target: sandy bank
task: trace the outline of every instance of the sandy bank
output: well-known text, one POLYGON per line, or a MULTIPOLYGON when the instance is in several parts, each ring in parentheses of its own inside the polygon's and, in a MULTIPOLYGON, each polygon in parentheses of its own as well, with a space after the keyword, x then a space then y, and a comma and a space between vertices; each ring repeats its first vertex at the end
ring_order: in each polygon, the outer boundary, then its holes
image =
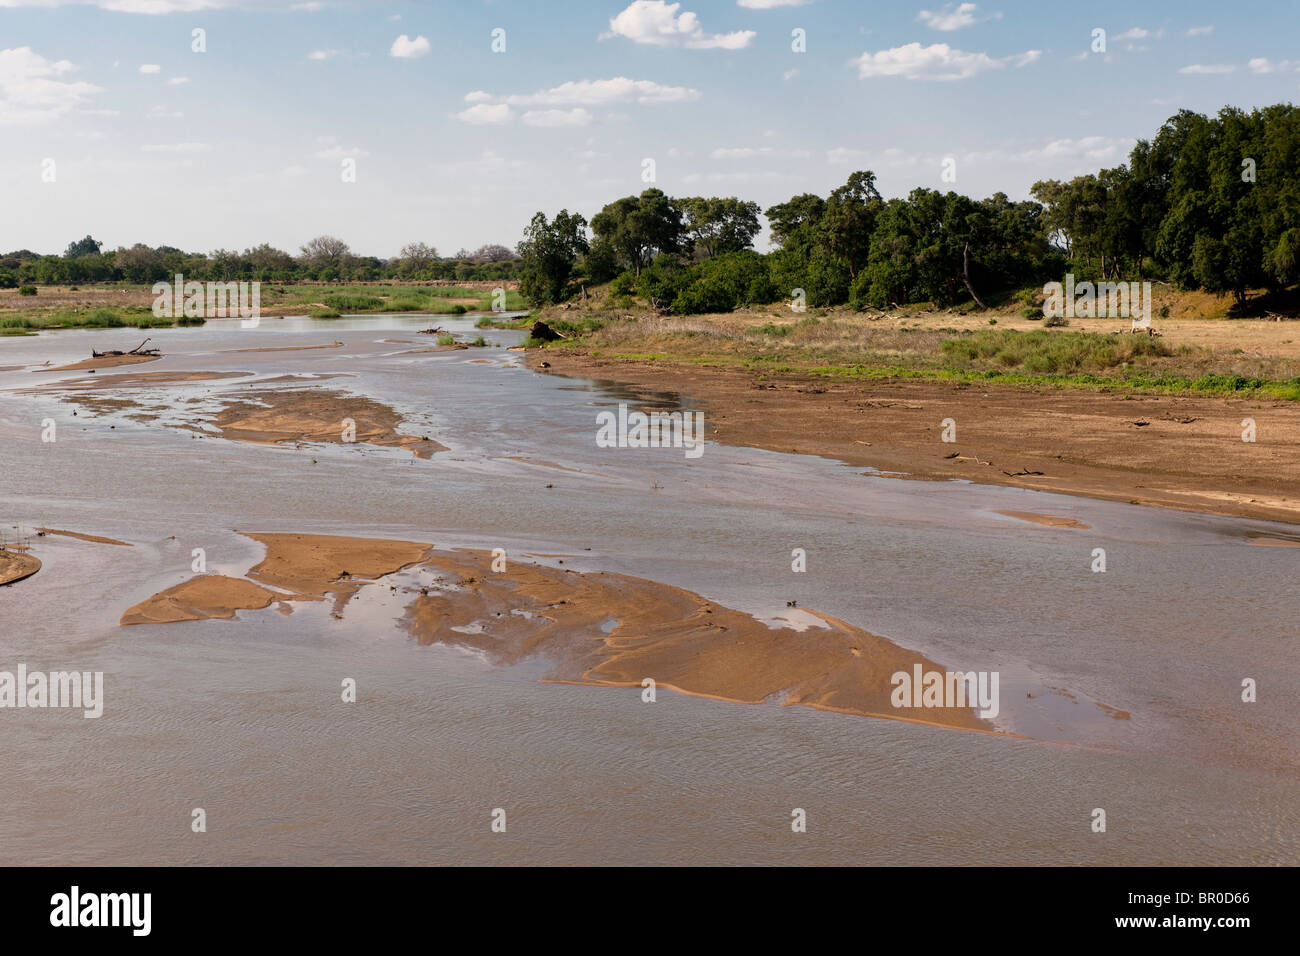
POLYGON ((1004 510, 996 513, 1006 516, 1029 522, 1051 527, 1073 529, 1090 530, 1091 526, 1082 523, 1072 518, 1019 511, 1008 511, 1004 510))
POLYGON ((688 694, 742 703, 782 702, 853 714, 908 720, 970 730, 992 729, 968 707, 893 708, 891 674, 921 665, 925 670, 944 670, 923 656, 835 618, 809 611, 803 617, 814 625, 802 629, 782 621, 776 627, 682 589, 621 574, 574 572, 511 560, 503 573, 493 572, 490 552, 435 551, 423 543, 313 535, 248 533, 266 547, 266 557, 248 572, 249 581, 209 574, 170 588, 126 611, 120 623, 127 624, 229 617, 239 608, 262 609, 275 600, 317 600, 333 594, 337 614, 365 584, 393 572, 419 564, 437 575, 433 585, 403 587, 409 598, 404 623, 410 634, 424 644, 441 643, 475 650, 504 665, 538 657, 548 662, 548 680, 593 685, 640 687, 644 678, 688 694))
POLYGON ((128 373, 90 378, 79 378, 64 382, 49 383, 39 387, 39 391, 54 390, 70 390, 87 391, 137 387, 141 388, 165 385, 186 384, 246 377, 253 373, 242 371, 217 372, 213 371, 173 371, 169 372, 150 372, 128 373))
POLYGON ((11 584, 29 577, 38 572, 42 566, 42 562, 32 555, 5 549, 0 551, 0 586, 11 584))
POLYGON ((530 357, 530 368, 544 357, 552 372, 612 381, 646 391, 678 393, 693 410, 704 410, 709 440, 783 452, 818 455, 922 480, 951 478, 1189 510, 1300 523, 1300 403, 1265 400, 1114 394, 1080 390, 958 384, 827 380, 800 374, 765 375, 738 369, 690 366, 593 356, 578 349, 550 349, 530 357), (956 443, 941 442, 942 421, 951 418, 956 424, 956 443), (1243 419, 1256 421, 1256 441, 1242 441, 1243 419))
POLYGON ((133 546, 129 543, 110 538, 69 531, 42 527, 35 529, 40 533, 50 535, 63 536, 89 542, 127 547, 133 546))
POLYGON ((255 353, 274 352, 297 351, 321 349, 340 348, 344 343, 340 341, 330 343, 311 345, 297 346, 263 347, 227 350, 234 353, 255 353))
POLYGON ((271 591, 245 580, 218 575, 203 575, 188 580, 149 598, 125 611, 119 622, 122 626, 157 623, 166 623, 210 619, 231 619, 237 610, 266 608, 280 596, 271 591))
POLYGON ((100 357, 94 357, 75 363, 52 368, 41 368, 40 371, 68 371, 97 369, 139 364, 159 360, 160 356, 123 354, 121 355, 108 355, 100 357))
POLYGON ((397 429, 403 420, 393 409, 366 397, 323 389, 312 388, 263 390, 240 393, 240 400, 231 402, 217 416, 215 423, 224 438, 252 443, 311 442, 344 444, 361 443, 407 449, 424 460, 447 447, 430 439, 400 433, 397 429))

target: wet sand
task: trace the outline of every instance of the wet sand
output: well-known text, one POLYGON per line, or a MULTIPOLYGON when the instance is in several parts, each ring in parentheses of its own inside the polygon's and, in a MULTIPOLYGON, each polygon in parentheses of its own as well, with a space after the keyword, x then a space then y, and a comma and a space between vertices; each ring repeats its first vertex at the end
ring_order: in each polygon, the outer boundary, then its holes
POLYGON ((63 530, 39 527, 35 529, 40 533, 50 535, 63 536, 89 542, 128 547, 133 546, 129 543, 110 538, 63 530))
POLYGON ((22 580, 33 575, 39 571, 42 565, 40 560, 31 555, 7 550, 0 550, 0 586, 11 584, 22 580))
POLYGON ((136 605, 125 611, 119 622, 122 626, 190 621, 210 619, 232 619, 237 610, 252 610, 265 608, 280 597, 276 593, 245 580, 218 575, 202 575, 183 582, 136 605))
POLYGON ((1006 516, 1029 522, 1051 527, 1070 529, 1090 530, 1091 526, 1082 523, 1072 518, 1048 515, 1031 512, 1002 510, 996 513, 1006 516))
POLYGON ((86 370, 115 367, 145 363, 157 360, 163 356, 122 354, 109 356, 95 357, 71 364, 52 368, 41 368, 40 371, 63 371, 86 370))
POLYGON ((340 341, 330 343, 300 346, 263 347, 229 350, 235 353, 259 353, 276 352, 297 351, 338 348, 342 347, 344 343, 340 341))
MULTIPOLYGON (((406 449, 424 460, 447 447, 427 437, 404 434, 397 430, 404 420, 392 408, 366 397, 315 387, 302 387, 304 380, 287 375, 260 381, 258 385, 287 384, 300 386, 284 388, 257 388, 235 393, 210 393, 206 396, 225 403, 213 422, 223 438, 256 444, 302 443, 365 444, 406 449), (344 430, 348 419, 353 427, 344 430)), ((61 391, 74 394, 76 402, 95 412, 136 411, 131 417, 139 421, 152 421, 158 409, 113 394, 114 390, 217 381, 252 376, 248 371, 176 371, 118 375, 51 383, 31 391, 61 391)), ((189 425, 173 425, 203 431, 198 417, 189 425)), ((319 378, 339 376, 330 373, 319 378)))
POLYGON ((1267 400, 1119 394, 1078 390, 895 381, 862 383, 797 374, 772 375, 737 369, 669 364, 593 355, 578 349, 550 349, 529 354, 530 368, 543 359, 551 365, 547 372, 612 381, 643 391, 676 393, 704 413, 710 441, 790 453, 818 455, 915 479, 958 479, 1224 515, 1300 523, 1300 403, 1267 400), (956 443, 941 442, 942 421, 951 417, 956 423, 956 443), (1242 421, 1249 417, 1257 423, 1256 442, 1242 441, 1242 421))
POLYGON ((172 587, 127 610, 121 625, 232 617, 237 609, 263 609, 277 599, 315 601, 333 595, 336 615, 363 586, 390 573, 420 565, 438 574, 433 585, 401 587, 410 600, 402 623, 421 644, 445 644, 473 650, 504 666, 536 658, 546 662, 549 682, 640 688, 648 677, 658 686, 696 696, 749 704, 772 702, 970 730, 993 730, 968 707, 893 708, 891 675, 921 665, 925 671, 944 669, 921 655, 827 615, 804 611, 811 626, 772 625, 679 588, 621 574, 576 572, 510 560, 502 573, 492 571, 493 556, 487 551, 434 551, 429 545, 412 542, 313 535, 247 533, 266 548, 266 557, 247 573, 251 581, 209 574, 172 587))
POLYGON ((1263 547, 1286 548, 1300 548, 1300 540, 1287 538, 1263 536, 1249 536, 1249 545, 1263 547))
POLYGON ((367 398, 324 389, 261 390, 240 393, 242 400, 230 402, 218 415, 215 423, 227 439, 259 444, 275 444, 287 442, 311 442, 345 444, 361 443, 406 449, 425 460, 446 447, 431 439, 398 433, 397 429, 403 420, 392 408, 367 398), (345 434, 345 419, 354 423, 354 434, 345 434))
POLYGON ((91 378, 80 378, 64 382, 55 382, 40 386, 36 391, 59 390, 93 390, 137 387, 141 388, 158 386, 222 380, 250 376, 252 372, 240 371, 217 372, 213 371, 172 371, 129 373, 91 378))

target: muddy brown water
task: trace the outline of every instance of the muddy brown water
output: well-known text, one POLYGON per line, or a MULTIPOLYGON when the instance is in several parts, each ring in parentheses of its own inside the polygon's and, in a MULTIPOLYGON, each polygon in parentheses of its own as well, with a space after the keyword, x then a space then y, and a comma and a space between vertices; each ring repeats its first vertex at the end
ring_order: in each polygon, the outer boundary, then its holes
MULTIPOLYGON (((693 461, 677 449, 599 449, 594 415, 619 404, 694 409, 690 395, 645 396, 603 383, 538 374, 520 366, 519 333, 484 331, 491 348, 415 355, 391 341, 434 323, 473 339, 472 319, 407 316, 221 323, 152 334, 167 356, 142 371, 249 371, 248 377, 129 389, 159 417, 137 422, 128 406, 98 416, 36 386, 85 373, 0 372, 0 514, 6 530, 52 527, 129 541, 130 549, 53 536, 33 539, 41 573, 0 591, 0 668, 103 670, 105 714, 0 709, 0 863, 837 863, 1294 864, 1300 861, 1300 664, 1295 653, 1298 549, 1250 547, 1251 536, 1287 536, 1288 527, 1001 488, 875 478, 836 462, 711 444, 693 461), (544 662, 503 669, 464 651, 415 645, 398 625, 403 602, 385 586, 366 587, 337 620, 325 604, 239 613, 237 620, 118 628, 123 609, 190 575, 193 549, 204 548, 208 570, 241 576, 262 554, 239 530, 351 534, 505 550, 515 559, 633 574, 683 587, 768 620, 792 614, 787 601, 833 615, 957 668, 1001 673, 1001 728, 1035 739, 975 734, 791 707, 732 704, 661 691, 652 705, 636 690, 543 684, 544 662), (288 375, 367 395, 402 412, 411 429, 449 447, 429 460, 365 445, 251 446, 183 429, 259 380, 288 375), (1020 511, 1074 518, 1090 530, 1039 527, 996 512, 1020 511), (233 352, 338 340, 343 348, 280 352, 233 352), (191 810, 206 810, 208 833, 190 832, 191 810), (1241 702, 1242 679, 1258 681, 1258 702, 1241 702), (343 679, 357 680, 358 703, 340 701, 343 679), (790 831, 794 807, 807 810, 808 832, 790 831), (1090 831, 1093 808, 1106 809, 1107 833, 1090 831), (807 573, 790 571, 794 548, 807 550, 807 573), (491 832, 491 812, 507 810, 507 833, 491 832), (1106 550, 1106 573, 1092 572, 1095 548, 1106 550), (47 419, 56 422, 57 441, 40 440, 47 419), (1097 702, 1130 713, 1116 721, 1097 702)), ((137 336, 123 329, 0 340, 0 365, 64 364, 137 336)), ((391 583, 419 583, 416 570, 391 583)))

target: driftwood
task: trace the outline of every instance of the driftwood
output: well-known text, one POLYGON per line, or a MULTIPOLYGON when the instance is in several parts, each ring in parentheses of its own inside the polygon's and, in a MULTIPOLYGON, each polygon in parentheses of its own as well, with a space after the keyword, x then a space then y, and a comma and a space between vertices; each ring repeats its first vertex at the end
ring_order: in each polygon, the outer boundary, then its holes
POLYGON ((431 328, 422 330, 418 330, 418 334, 448 334, 440 327, 431 328))
POLYGON ((1010 477, 1035 476, 1043 476, 1045 472, 1025 469, 1013 473, 1003 470, 1002 473, 1010 477))
POLYGON ((147 337, 140 345, 130 351, 116 350, 111 350, 103 352, 96 351, 92 348, 92 358, 114 357, 128 355, 135 355, 157 357, 161 356, 161 352, 159 348, 145 349, 144 346, 151 340, 147 337))

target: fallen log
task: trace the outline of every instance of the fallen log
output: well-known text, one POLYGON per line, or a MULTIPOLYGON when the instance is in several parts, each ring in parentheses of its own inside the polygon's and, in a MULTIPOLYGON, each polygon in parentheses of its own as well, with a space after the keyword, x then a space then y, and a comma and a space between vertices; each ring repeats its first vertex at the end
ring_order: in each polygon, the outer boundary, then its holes
POLYGON ((103 352, 97 351, 92 348, 92 358, 114 357, 128 355, 133 355, 159 357, 163 354, 159 348, 145 349, 144 346, 152 339, 146 338, 141 344, 134 349, 128 351, 118 350, 108 350, 103 352))

